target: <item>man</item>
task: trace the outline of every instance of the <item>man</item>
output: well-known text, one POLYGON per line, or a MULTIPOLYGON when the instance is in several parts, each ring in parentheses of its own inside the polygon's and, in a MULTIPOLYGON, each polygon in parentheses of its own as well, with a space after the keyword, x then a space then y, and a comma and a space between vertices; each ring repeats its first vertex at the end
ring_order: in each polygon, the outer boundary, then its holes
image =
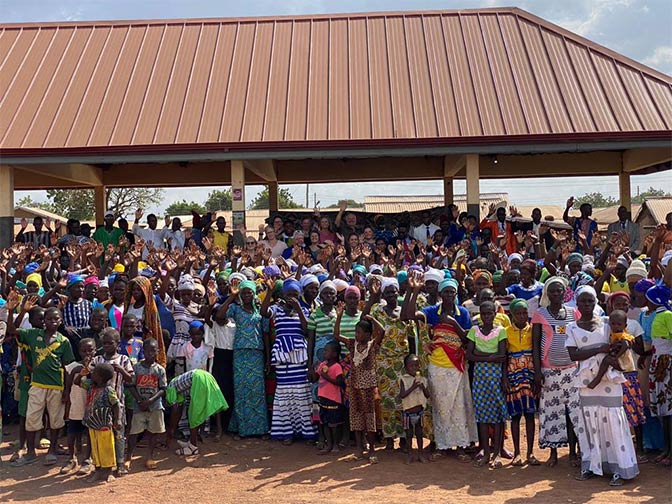
POLYGON ((215 229, 210 229, 210 234, 213 246, 221 249, 227 252, 228 255, 233 244, 232 235, 225 230, 226 226, 226 219, 222 216, 218 216, 215 222, 215 229))
POLYGON ((425 246, 427 245, 427 240, 432 237, 437 230, 440 230, 440 227, 434 224, 431 220, 431 215, 429 211, 423 211, 421 215, 421 224, 417 226, 413 229, 413 236, 416 240, 420 242, 425 246))
POLYGON ((125 234, 123 230, 118 227, 114 227, 115 217, 114 213, 109 209, 104 216, 104 225, 97 228, 93 235, 93 240, 102 244, 105 248, 110 244, 118 246, 120 238, 125 234))
MULTIPOLYGON (((135 213, 135 219, 132 228, 133 233, 140 238, 145 241, 146 244, 152 244, 154 248, 159 249, 164 248, 164 230, 157 229, 158 220, 155 214, 149 214, 147 217, 147 223, 148 227, 145 229, 139 227, 139 222, 143 214, 143 209, 139 208, 135 213)), ((144 246, 142 253, 143 260, 147 258, 149 252, 147 246, 144 246)))
POLYGON ((66 223, 66 227, 67 233, 59 239, 58 244, 61 247, 63 247, 69 243, 82 243, 88 240, 86 237, 82 236, 81 229, 81 222, 77 219, 70 218, 66 223))
POLYGON ((619 206, 617 213, 619 221, 609 224, 608 229, 608 236, 610 236, 614 233, 627 233, 629 237, 629 247, 632 252, 639 253, 641 246, 640 230, 639 225, 631 221, 630 211, 624 206, 619 206))
POLYGON ((304 242, 305 246, 311 246, 310 236, 311 232, 314 227, 313 224, 313 220, 309 217, 305 217, 301 219, 300 226, 304 236, 304 242))
POLYGON ((172 250, 182 250, 184 247, 186 238, 184 232, 181 228, 181 221, 178 217, 172 218, 172 224, 170 216, 166 216, 165 219, 164 236, 169 249, 172 250))
MULTIPOLYGON (((480 229, 490 228, 493 242, 500 236, 506 236, 507 240, 506 245, 506 250, 509 255, 517 251, 517 243, 511 222, 506 220, 506 210, 503 206, 498 207, 494 204, 490 204, 488 215, 480 222, 480 229), (492 221, 492 216, 496 214, 496 219, 492 221)), ((511 211, 511 216, 514 217, 518 214, 512 206, 511 211)))
POLYGON ((120 218, 117 223, 118 223, 119 228, 124 232, 124 235, 128 240, 131 246, 135 244, 135 235, 129 231, 129 227, 128 222, 125 218, 120 218))
POLYGON ((335 226, 338 230, 338 233, 342 235, 344 239, 345 239, 353 233, 359 235, 362 233, 362 226, 358 225, 357 220, 357 216, 352 212, 345 213, 347 206, 347 201, 341 201, 338 214, 337 215, 334 222, 335 226))
POLYGON ((533 208, 531 216, 533 222, 526 222, 516 223, 516 228, 526 233, 530 230, 535 235, 545 244, 547 250, 553 245, 554 239, 550 233, 550 230, 546 230, 542 237, 539 233, 542 223, 541 224, 542 217, 542 211, 538 208, 533 208))
POLYGON ((42 230, 44 223, 42 217, 36 216, 33 221, 34 231, 25 232, 28 222, 26 218, 21 218, 21 228, 16 237, 16 241, 21 243, 32 244, 34 249, 36 249, 41 245, 48 247, 50 246, 50 236, 52 232, 50 224, 50 219, 46 219, 46 230, 42 230))
POLYGON ((573 206, 575 202, 575 198, 572 196, 567 201, 566 207, 562 217, 564 221, 573 227, 574 233, 574 239, 576 243, 576 252, 581 252, 581 247, 578 235, 580 230, 585 235, 587 244, 591 244, 593 233, 597 231, 597 222, 589 217, 592 215, 592 205, 588 203, 581 204, 580 209, 581 217, 573 217, 569 216, 569 211, 573 206))

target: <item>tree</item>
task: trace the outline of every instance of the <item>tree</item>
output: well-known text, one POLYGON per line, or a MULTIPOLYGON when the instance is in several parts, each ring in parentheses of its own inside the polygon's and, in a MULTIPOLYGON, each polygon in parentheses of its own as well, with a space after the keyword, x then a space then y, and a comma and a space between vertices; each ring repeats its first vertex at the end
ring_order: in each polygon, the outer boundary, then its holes
POLYGON ((214 190, 208 194, 208 197, 205 203, 206 210, 210 212, 214 212, 224 210, 232 210, 232 197, 230 188, 225 190, 214 190))
MULTIPOLYGON (((363 204, 351 199, 344 200, 347 202, 347 208, 363 208, 364 206, 363 204)), ((325 208, 335 209, 339 209, 341 201, 338 202, 329 206, 325 208)))
POLYGON ((575 198, 574 209, 579 209, 582 204, 586 203, 591 204, 593 208, 603 208, 618 204, 618 200, 617 200, 611 196, 606 196, 599 192, 594 192, 592 193, 587 193, 581 196, 575 198))
MULTIPOLYGON (((92 220, 95 215, 95 206, 94 191, 90 189, 49 189, 46 194, 50 202, 48 210, 65 217, 83 220, 92 220)), ((163 189, 145 188, 106 188, 107 209, 113 212, 116 217, 129 216, 138 208, 143 208, 160 203, 163 195, 163 189)))
POLYGON ((632 198, 632 204, 641 204, 645 199, 661 198, 672 197, 672 194, 669 193, 661 189, 657 189, 653 187, 649 187, 647 190, 632 198))
MULTIPOLYGON (((278 207, 284 209, 305 208, 294 201, 289 189, 285 188, 281 188, 278 192, 278 207)), ((260 192, 252 202, 248 208, 249 209, 269 209, 269 193, 268 188, 266 188, 260 192)))
POLYGON ((51 204, 47 202, 38 202, 34 201, 30 195, 28 195, 23 197, 15 203, 16 206, 32 208, 38 208, 46 211, 53 212, 53 209, 51 204))
POLYGON ((188 202, 183 199, 183 200, 175 202, 170 205, 166 208, 165 213, 172 216, 181 215, 187 215, 191 214, 192 209, 193 210, 200 214, 206 214, 206 209, 202 204, 192 201, 188 202))

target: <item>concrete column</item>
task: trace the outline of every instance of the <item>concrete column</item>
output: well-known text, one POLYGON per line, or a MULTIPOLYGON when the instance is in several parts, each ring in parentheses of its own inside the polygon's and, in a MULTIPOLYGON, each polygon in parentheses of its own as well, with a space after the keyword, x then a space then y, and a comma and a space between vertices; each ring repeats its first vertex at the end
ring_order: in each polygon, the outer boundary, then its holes
POLYGON ((95 186, 94 189, 95 215, 95 221, 97 227, 104 225, 104 216, 107 209, 107 201, 106 190, 105 186, 95 186))
POLYGON ((625 206, 630 213, 631 211, 631 194, 630 173, 626 172, 621 172, 619 175, 619 185, 620 205, 625 206))
POLYGON ((0 165, 0 247, 6 247, 10 246, 14 239, 14 170, 11 166, 0 165))
POLYGON ((466 179, 467 201, 467 210, 468 214, 473 215, 480 221, 480 194, 479 171, 479 155, 475 154, 468 154, 466 157, 466 179))
POLYGON ((245 227, 245 170, 243 161, 239 160, 232 160, 230 164, 231 168, 232 204, 232 229, 237 230, 245 227))
POLYGON ((447 206, 453 203, 454 199, 453 177, 444 177, 443 183, 444 189, 444 205, 447 206))
POLYGON ((269 203, 269 218, 271 213, 278 211, 279 207, 279 202, 278 185, 277 181, 268 183, 269 203))

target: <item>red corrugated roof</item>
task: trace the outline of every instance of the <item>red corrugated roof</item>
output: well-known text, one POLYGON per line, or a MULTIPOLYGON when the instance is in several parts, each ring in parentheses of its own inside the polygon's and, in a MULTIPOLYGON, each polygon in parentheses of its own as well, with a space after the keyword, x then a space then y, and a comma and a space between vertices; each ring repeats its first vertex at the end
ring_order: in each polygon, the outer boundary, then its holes
POLYGON ((518 142, 604 138, 664 138, 672 129, 672 78, 518 9, 503 8, 460 11, 382 13, 265 18, 18 24, 0 24, 0 149, 16 155, 52 150, 141 151, 169 145, 187 149, 226 147, 365 146, 414 142, 442 143, 500 141, 518 142))

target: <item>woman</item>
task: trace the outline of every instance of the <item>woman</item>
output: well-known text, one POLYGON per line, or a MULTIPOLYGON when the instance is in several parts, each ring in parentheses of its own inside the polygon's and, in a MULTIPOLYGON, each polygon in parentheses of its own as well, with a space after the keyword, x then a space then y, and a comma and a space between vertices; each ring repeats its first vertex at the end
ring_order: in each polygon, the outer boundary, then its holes
MULTIPOLYGON (((277 385, 273 405, 271 429, 271 438, 282 440, 284 445, 290 445, 295 438, 314 439, 317 434, 316 427, 311 420, 312 401, 310 384, 307 377, 307 363, 308 359, 306 337, 308 311, 299 304, 301 289, 300 285, 294 278, 283 281, 281 301, 270 307, 271 295, 265 297, 261 307, 262 316, 272 319, 275 324, 276 336, 271 352, 271 365, 275 366, 277 385)), ((269 278, 268 283, 269 290, 275 288, 275 280, 269 278)))
MULTIPOLYGON (((620 380, 608 377, 613 373, 607 373, 595 388, 588 388, 589 379, 582 370, 576 384, 579 388, 578 422, 575 426, 582 452, 581 473, 577 479, 583 481, 595 475, 612 474, 610 486, 622 486, 624 480, 634 479, 639 473, 635 451, 624 410, 621 383, 625 380, 620 373, 620 380)), ((580 318, 567 326, 566 347, 572 361, 582 362, 595 356, 599 358, 611 358, 616 363, 616 357, 607 356, 610 349, 609 340, 609 332, 605 329, 602 319, 593 313, 597 299, 596 291, 589 286, 583 286, 576 291, 576 300, 580 318)))
POLYGON ((371 316, 381 324, 386 332, 376 360, 378 383, 378 390, 380 398, 382 432, 386 442, 386 449, 390 450, 394 449, 394 439, 403 436, 404 430, 403 426, 399 384, 400 379, 404 372, 404 359, 409 353, 409 344, 414 338, 414 328, 411 322, 401 320, 401 308, 398 304, 399 286, 396 278, 384 277, 381 283, 375 282, 371 284, 370 298, 374 301, 371 311, 371 316))
MULTIPOLYGON (((173 315, 176 331, 168 349, 167 356, 169 359, 173 359, 180 354, 180 347, 187 344, 191 339, 189 332, 189 325, 199 317, 200 307, 193 300, 194 292, 196 287, 193 278, 188 274, 183 274, 178 281, 177 286, 179 301, 175 301, 173 307, 173 315)), ((181 359, 176 361, 175 371, 176 375, 182 374, 186 369, 181 359)))
POLYGON ((319 243, 332 242, 330 243, 335 244, 337 240, 337 237, 332 228, 331 222, 328 217, 324 216, 319 219, 319 243))
POLYGON ((432 338, 420 342, 425 359, 432 407, 433 434, 437 449, 441 451, 457 448, 458 460, 462 462, 470 462, 470 458, 463 449, 478 440, 469 380, 465 365, 466 332, 471 326, 471 320, 467 309, 456 304, 458 284, 454 279, 444 279, 438 287, 442 303, 425 307, 420 311, 416 311, 416 305, 422 282, 420 278, 414 274, 408 276, 409 288, 402 309, 401 320, 415 320, 426 323, 432 329, 432 338))
POLYGON ((234 439, 240 439, 249 436, 265 436, 268 432, 268 420, 265 401, 264 371, 269 367, 268 323, 262 318, 255 301, 256 285, 252 280, 245 280, 239 283, 233 282, 230 286, 229 296, 217 311, 216 319, 227 318, 235 323, 235 331, 233 347, 233 377, 234 395, 233 414, 228 430, 238 433, 234 439))
POLYGON ((540 302, 540 307, 532 318, 535 393, 540 393, 539 408, 539 445, 541 449, 550 448, 551 454, 546 464, 549 468, 556 466, 558 459, 557 449, 569 445, 571 463, 578 466, 578 459, 576 453, 576 438, 572 427, 578 420, 579 397, 573 378, 575 366, 566 349, 567 326, 575 321, 575 311, 563 303, 568 283, 565 278, 556 276, 550 278, 545 282, 540 302))
POLYGON ((276 230, 272 227, 269 226, 265 228, 266 234, 266 239, 261 241, 262 244, 271 251, 271 257, 274 258, 281 257, 287 246, 284 242, 278 240, 276 230))
POLYGON ((322 250, 321 244, 320 235, 319 231, 312 229, 309 236, 310 242, 309 250, 314 263, 317 263, 319 255, 322 250))
POLYGON ((158 308, 154 297, 152 284, 148 278, 139 276, 129 282, 126 294, 126 299, 124 305, 124 313, 130 313, 136 316, 142 327, 143 338, 151 337, 157 340, 159 348, 156 361, 163 366, 166 367, 166 344, 163 337, 162 327, 160 322, 158 308))

